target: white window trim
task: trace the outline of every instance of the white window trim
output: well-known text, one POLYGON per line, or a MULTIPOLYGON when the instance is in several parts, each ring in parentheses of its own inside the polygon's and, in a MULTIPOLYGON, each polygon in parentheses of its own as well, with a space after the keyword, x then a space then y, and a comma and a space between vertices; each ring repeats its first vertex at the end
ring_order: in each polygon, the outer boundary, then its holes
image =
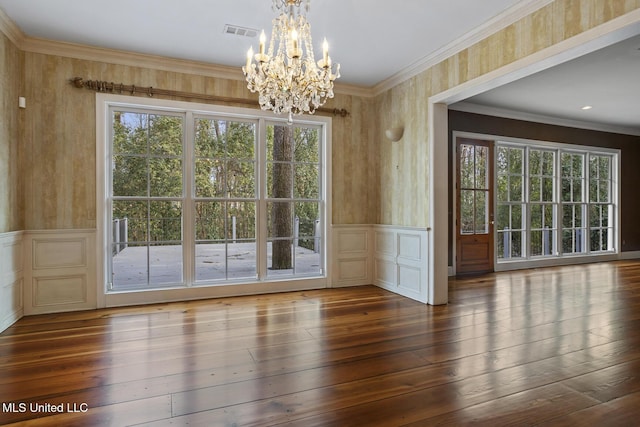
MULTIPOLYGON (((620 168, 621 156, 621 150, 602 147, 579 145, 510 137, 496 135, 467 132, 453 131, 451 141, 455 154, 455 146, 457 138, 466 138, 488 140, 516 146, 534 146, 545 149, 560 149, 568 151, 587 151, 613 155, 612 170, 612 182, 616 189, 612 193, 612 204, 614 208, 614 251, 604 253, 588 254, 570 254, 559 257, 538 257, 527 259, 508 260, 498 262, 497 251, 494 251, 494 268, 496 272, 531 268, 611 261, 619 259, 621 236, 620 192, 621 174, 620 168)), ((452 193, 453 197, 452 212, 452 218, 456 218, 457 213, 455 199, 455 191, 457 179, 456 155, 452 159, 452 193)), ((452 252, 456 254, 456 229, 454 225, 451 230, 452 240, 452 252)), ((455 276, 456 266, 455 255, 452 261, 452 272, 455 276)), ((494 194, 493 206, 494 212, 497 212, 497 198, 494 194)), ((497 172, 494 161, 493 169, 494 183, 497 178, 497 172)), ((497 231, 494 226, 494 240, 496 237, 497 231)))
POLYGON ((265 134, 263 127, 268 123, 279 122, 286 123, 287 118, 275 116, 272 112, 253 109, 147 98, 112 94, 96 93, 96 196, 97 304, 99 308, 154 303, 253 294, 325 288, 331 286, 331 264, 329 256, 332 252, 331 225, 332 220, 331 191, 331 149, 332 119, 328 117, 304 115, 295 119, 298 124, 320 125, 324 143, 322 149, 320 162, 325 171, 321 185, 324 213, 320 224, 324 238, 324 244, 321 256, 324 266, 324 274, 320 277, 294 277, 230 284, 207 286, 197 286, 121 292, 106 292, 107 277, 106 254, 109 253, 106 220, 108 215, 106 211, 109 182, 107 164, 109 157, 109 109, 114 106, 162 109, 169 112, 180 112, 189 111, 195 114, 217 114, 245 119, 259 119, 258 138, 257 144, 261 146, 267 143, 259 138, 265 134))

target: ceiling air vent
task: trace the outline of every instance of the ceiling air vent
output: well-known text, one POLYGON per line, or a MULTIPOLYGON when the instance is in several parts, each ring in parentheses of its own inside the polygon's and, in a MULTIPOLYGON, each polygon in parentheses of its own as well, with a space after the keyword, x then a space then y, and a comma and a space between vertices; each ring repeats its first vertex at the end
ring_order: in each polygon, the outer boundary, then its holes
POLYGON ((227 24, 224 27, 224 33, 231 35, 243 36, 252 38, 257 36, 258 30, 250 28, 227 24))

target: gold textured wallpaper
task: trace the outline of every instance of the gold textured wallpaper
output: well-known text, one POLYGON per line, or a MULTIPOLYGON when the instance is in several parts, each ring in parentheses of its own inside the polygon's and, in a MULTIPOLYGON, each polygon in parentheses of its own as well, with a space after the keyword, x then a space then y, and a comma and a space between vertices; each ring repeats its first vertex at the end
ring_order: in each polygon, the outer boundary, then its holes
POLYGON ((20 136, 19 127, 22 111, 18 107, 18 101, 20 90, 21 78, 23 70, 23 54, 14 45, 11 41, 0 32, 0 233, 20 230, 24 228, 21 198, 21 181, 19 151, 20 136))
MULTIPOLYGON (((121 65, 116 65, 27 52, 25 56, 25 95, 29 101, 23 138, 25 153, 23 168, 25 176, 25 226, 29 230, 52 229, 88 229, 96 227, 95 160, 96 121, 94 91, 75 89, 68 80, 77 75, 89 80, 98 80, 236 98, 252 98, 243 81, 222 79, 121 65)), ((336 117, 333 121, 333 222, 338 223, 374 223, 375 203, 373 181, 376 175, 376 151, 373 143, 373 134, 368 125, 374 100, 338 94, 329 107, 347 108, 352 114, 346 118, 336 117)))

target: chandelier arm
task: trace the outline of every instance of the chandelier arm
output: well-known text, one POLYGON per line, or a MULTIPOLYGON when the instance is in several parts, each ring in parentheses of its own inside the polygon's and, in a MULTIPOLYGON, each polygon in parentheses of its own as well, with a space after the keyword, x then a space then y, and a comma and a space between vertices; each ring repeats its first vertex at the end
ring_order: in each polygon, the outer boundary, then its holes
MULTIPOLYGON (((263 54, 265 37, 261 36, 259 53, 254 56, 252 48, 248 53, 247 64, 243 69, 249 90, 259 94, 259 103, 262 109, 271 110, 279 114, 299 115, 305 113, 312 114, 320 109, 334 95, 332 82, 339 77, 339 64, 336 64, 336 71, 334 75, 331 59, 328 55, 328 44, 324 41, 322 60, 315 62, 310 24, 300 9, 304 0, 272 0, 273 9, 283 11, 273 20, 272 32, 267 53, 263 54)), ((306 0, 305 9, 309 10, 310 0, 306 0)))

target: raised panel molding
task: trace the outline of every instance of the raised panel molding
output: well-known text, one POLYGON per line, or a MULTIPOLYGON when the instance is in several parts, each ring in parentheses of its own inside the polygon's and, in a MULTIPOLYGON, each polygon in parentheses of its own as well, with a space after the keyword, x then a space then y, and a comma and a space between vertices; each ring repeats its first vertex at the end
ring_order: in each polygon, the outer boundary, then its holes
POLYGON ((398 267, 395 262, 379 258, 376 258, 375 263, 375 284, 386 289, 391 290, 395 289, 397 286, 397 273, 398 267))
POLYGON ((86 240, 84 237, 73 239, 33 238, 33 269, 36 270, 58 268, 87 268, 87 262, 86 253, 87 255, 86 240))
POLYGON ((396 236, 393 229, 385 229, 378 230, 377 228, 374 232, 375 236, 375 251, 376 255, 381 255, 396 256, 397 254, 396 236))
POLYGON ((96 257, 95 230, 46 230, 44 231, 29 231, 25 233, 25 268, 23 292, 24 310, 25 315, 92 309, 97 308, 96 257))
POLYGON ((5 330, 24 315, 23 293, 24 273, 24 267, 23 232, 11 232, 9 233, 0 233, 0 332, 5 330))
POLYGON ((340 273, 339 278, 340 281, 350 281, 367 282, 369 275, 367 269, 369 262, 366 256, 362 258, 358 258, 342 260, 337 260, 338 266, 337 271, 340 273))
POLYGON ((398 232, 398 256, 407 260, 411 260, 418 261, 422 260, 422 253, 421 236, 417 234, 409 234, 402 232, 398 232))
POLYGON ((63 304, 75 304, 87 302, 87 290, 86 275, 77 275, 45 277, 35 277, 33 281, 33 307, 55 306, 63 304))
POLYGON ((382 225, 375 225, 372 230, 375 236, 374 261, 374 284, 380 287, 421 302, 427 303, 428 293, 428 268, 429 262, 427 250, 428 240, 427 230, 421 228, 401 227, 382 225))
POLYGON ((420 268, 403 265, 399 265, 398 270, 398 287, 404 289, 409 292, 416 293, 420 293, 421 280, 420 276, 421 272, 420 268))
POLYGON ((368 252, 370 229, 363 229, 349 230, 341 229, 341 232, 337 233, 337 245, 341 254, 357 253, 359 254, 368 252))

